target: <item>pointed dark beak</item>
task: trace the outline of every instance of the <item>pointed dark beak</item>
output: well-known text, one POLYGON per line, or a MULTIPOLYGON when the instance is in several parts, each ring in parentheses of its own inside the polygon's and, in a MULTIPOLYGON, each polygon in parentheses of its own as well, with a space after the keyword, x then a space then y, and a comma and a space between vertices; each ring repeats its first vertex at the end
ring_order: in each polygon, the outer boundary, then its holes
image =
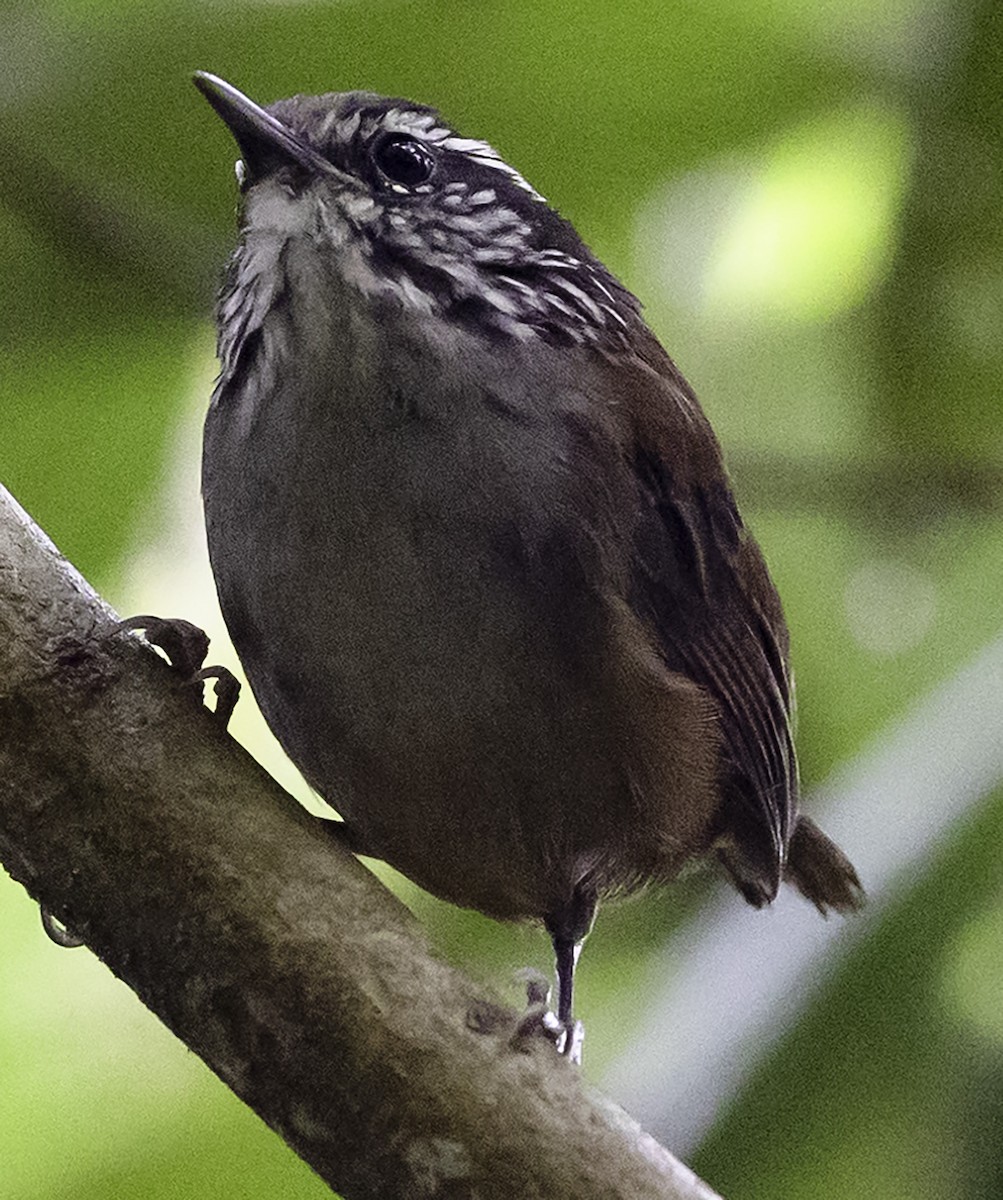
POLYGON ((246 170, 246 183, 251 184, 283 165, 295 164, 308 170, 334 174, 334 169, 327 159, 281 122, 234 87, 218 77, 203 71, 196 71, 192 80, 230 130, 238 145, 246 170))

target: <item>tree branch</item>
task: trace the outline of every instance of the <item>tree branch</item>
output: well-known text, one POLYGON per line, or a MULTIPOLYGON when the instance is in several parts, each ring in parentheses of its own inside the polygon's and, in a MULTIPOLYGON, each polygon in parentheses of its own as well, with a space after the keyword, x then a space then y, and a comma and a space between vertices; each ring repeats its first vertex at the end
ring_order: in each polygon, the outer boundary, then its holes
POLYGON ((433 957, 409 912, 331 836, 329 824, 305 813, 209 718, 196 693, 132 637, 116 630, 116 617, 0 487, 0 857, 12 876, 73 931, 330 1185, 352 1198, 436 1197, 714 1200, 712 1191, 612 1104, 587 1090, 578 1073, 541 1037, 515 1037, 520 1016, 496 1003, 461 975, 433 957))

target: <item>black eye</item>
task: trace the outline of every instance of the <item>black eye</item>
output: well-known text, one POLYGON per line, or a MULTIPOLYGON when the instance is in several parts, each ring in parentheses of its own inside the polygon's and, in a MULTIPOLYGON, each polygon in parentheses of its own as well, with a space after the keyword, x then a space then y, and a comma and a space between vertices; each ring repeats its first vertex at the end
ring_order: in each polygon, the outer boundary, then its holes
POLYGON ((414 187, 429 180, 434 168, 434 160, 432 154, 424 144, 411 137, 400 135, 394 135, 386 138, 377 145, 373 155, 375 163, 384 176, 392 182, 409 187, 414 187))

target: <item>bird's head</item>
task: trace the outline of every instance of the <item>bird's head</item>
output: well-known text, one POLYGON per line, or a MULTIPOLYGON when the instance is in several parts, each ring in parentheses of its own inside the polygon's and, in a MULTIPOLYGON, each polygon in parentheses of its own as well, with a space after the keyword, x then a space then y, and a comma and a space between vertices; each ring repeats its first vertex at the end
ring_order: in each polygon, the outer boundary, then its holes
POLYGON ((487 143, 461 135, 430 107, 364 92, 300 95, 261 107, 222 79, 199 71, 194 81, 236 138, 241 154, 236 170, 242 194, 243 238, 262 232, 276 242, 304 237, 363 297, 466 324, 494 336, 567 343, 621 343, 637 318, 638 304, 590 252, 571 225, 487 143))

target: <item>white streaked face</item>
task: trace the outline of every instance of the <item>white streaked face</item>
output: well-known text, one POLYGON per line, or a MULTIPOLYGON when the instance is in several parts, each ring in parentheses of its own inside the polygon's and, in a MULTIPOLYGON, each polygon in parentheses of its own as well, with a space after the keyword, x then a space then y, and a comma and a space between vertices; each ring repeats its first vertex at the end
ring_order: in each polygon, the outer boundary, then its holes
POLYGON ((247 187, 244 218, 245 239, 257 229, 287 237, 307 235, 335 250, 332 262, 346 280, 370 299, 391 300, 416 313, 460 312, 520 341, 536 337, 583 342, 623 338, 636 303, 592 256, 568 222, 561 218, 535 189, 486 142, 457 134, 434 110, 365 93, 346 93, 294 98, 271 105, 268 112, 333 166, 333 172, 305 173, 294 166, 247 187))

